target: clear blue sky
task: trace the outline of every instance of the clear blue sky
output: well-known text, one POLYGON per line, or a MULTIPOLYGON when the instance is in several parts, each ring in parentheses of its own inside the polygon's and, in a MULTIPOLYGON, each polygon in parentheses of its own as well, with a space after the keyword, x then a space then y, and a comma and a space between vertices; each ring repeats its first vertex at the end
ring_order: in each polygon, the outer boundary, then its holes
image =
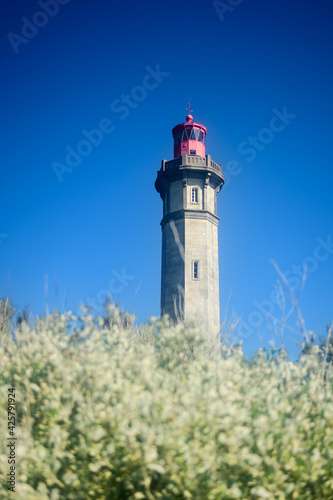
MULTIPOLYGON (((311 270, 300 303, 308 329, 324 334, 326 323, 333 320, 333 253, 328 236, 333 235, 332 60, 332 7, 328 1, 249 0, 224 2, 229 8, 215 8, 211 1, 126 2, 62 0, 57 5, 28 0, 16 0, 2 5, 1 34, 2 76, 0 266, 0 297, 9 293, 8 275, 10 271, 10 298, 18 309, 28 305, 34 314, 45 312, 44 281, 48 275, 49 308, 78 310, 80 302, 95 299, 97 307, 104 293, 110 293, 141 321, 159 313, 162 203, 153 185, 162 159, 172 159, 172 128, 184 120, 189 93, 195 119, 208 127, 207 152, 224 167, 229 181, 218 196, 221 318, 227 305, 243 318, 247 334, 243 345, 248 352, 271 340, 262 311, 262 303, 279 318, 281 314, 270 298, 277 276, 270 261, 273 257, 298 288, 295 267, 307 262, 311 270), (66 165, 66 146, 75 149, 89 131, 102 125, 104 132, 94 135, 95 146, 80 143, 82 158, 70 159, 79 165, 57 177, 52 165, 56 162, 66 165), (127 105, 118 102, 133 94, 127 105), (159 68, 161 76, 147 77, 159 68), (318 248, 320 237, 328 249, 318 248), (149 90, 138 89, 144 81, 149 90), (273 120, 280 113, 285 117, 273 120)), ((286 341, 292 353, 296 353, 296 334, 286 341)))

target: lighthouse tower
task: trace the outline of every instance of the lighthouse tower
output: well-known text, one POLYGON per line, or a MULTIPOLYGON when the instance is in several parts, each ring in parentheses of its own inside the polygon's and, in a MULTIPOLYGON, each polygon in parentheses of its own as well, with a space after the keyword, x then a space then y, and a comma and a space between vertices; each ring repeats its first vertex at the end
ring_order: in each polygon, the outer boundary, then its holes
POLYGON ((220 328, 219 292, 218 236, 217 195, 224 183, 221 165, 214 162, 205 151, 206 127, 193 121, 190 108, 185 122, 174 127, 172 131, 174 142, 174 158, 168 161, 163 160, 154 185, 163 200, 162 239, 161 315, 167 314, 176 321, 180 319, 196 320, 208 334, 216 334, 220 328))

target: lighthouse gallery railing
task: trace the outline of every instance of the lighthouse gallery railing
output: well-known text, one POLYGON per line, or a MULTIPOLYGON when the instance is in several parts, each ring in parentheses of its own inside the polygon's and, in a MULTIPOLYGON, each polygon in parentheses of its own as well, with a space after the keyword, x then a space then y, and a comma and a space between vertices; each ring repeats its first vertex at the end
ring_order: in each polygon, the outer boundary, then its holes
POLYGON ((222 165, 218 164, 211 159, 211 155, 207 155, 204 157, 193 155, 189 155, 185 153, 181 156, 173 159, 169 161, 162 160, 162 166, 161 170, 163 171, 184 166, 188 166, 188 165, 196 167, 196 166, 201 167, 208 167, 222 174, 222 165))

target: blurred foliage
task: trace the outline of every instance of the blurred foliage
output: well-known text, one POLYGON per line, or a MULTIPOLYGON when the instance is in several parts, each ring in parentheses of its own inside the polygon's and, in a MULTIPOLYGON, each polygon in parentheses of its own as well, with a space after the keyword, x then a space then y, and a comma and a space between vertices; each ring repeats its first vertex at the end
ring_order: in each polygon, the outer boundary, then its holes
MULTIPOLYGON (((31 321, 23 320, 13 325, 15 333, 0 342, 1 378, 0 389, 0 414, 1 436, 7 436, 7 387, 15 387, 17 419, 17 482, 15 497, 19 500, 38 500, 197 499, 202 500, 235 499, 333 499, 333 365, 318 355, 320 349, 314 347, 297 362, 287 362, 285 349, 273 347, 270 353, 260 349, 249 363, 245 358, 240 346, 232 347, 208 339, 193 325, 182 323, 174 325, 166 318, 154 319, 136 328, 133 316, 108 303, 105 316, 93 317, 86 308, 80 316, 56 313, 31 321)), ((8 472, 6 438, 0 441, 0 467, 3 478, 8 472)), ((1 325, 6 323, 13 311, 0 302, 1 325)), ((13 494, 2 487, 0 499, 11 499, 13 494)))
POLYGON ((10 336, 11 332, 11 330, 10 321, 13 316, 15 312, 15 308, 11 305, 10 301, 7 297, 4 301, 0 299, 0 339, 2 342, 10 336))

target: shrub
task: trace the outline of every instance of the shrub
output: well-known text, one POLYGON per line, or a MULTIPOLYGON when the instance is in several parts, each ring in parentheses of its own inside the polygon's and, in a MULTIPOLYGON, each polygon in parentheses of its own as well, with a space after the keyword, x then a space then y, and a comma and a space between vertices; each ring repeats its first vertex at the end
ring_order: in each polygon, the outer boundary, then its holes
MULTIPOLYGON (((16 328, 14 341, 7 337, 0 347, 1 370, 0 399, 1 444, 0 463, 3 478, 8 473, 7 428, 7 388, 14 386, 17 400, 17 471, 16 498, 24 500, 153 499, 328 499, 333 498, 333 424, 332 365, 323 365, 314 348, 297 363, 288 362, 281 348, 275 355, 260 350, 250 363, 245 360, 241 348, 212 347, 194 326, 183 324, 172 325, 167 319, 153 320, 137 330, 131 318, 111 308, 108 319, 55 314, 36 320, 33 326, 23 321, 16 328)), ((0 498, 9 499, 13 494, 4 486, 0 498)))

